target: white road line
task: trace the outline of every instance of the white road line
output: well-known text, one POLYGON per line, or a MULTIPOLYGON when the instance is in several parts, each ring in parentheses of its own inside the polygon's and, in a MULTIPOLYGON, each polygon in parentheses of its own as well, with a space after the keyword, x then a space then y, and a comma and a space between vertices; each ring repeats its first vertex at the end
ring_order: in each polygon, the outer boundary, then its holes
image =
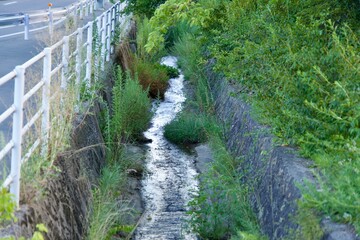
POLYGON ((14 4, 18 3, 16 2, 18 1, 14 1, 6 3, 3 4, 4 6, 14 4))

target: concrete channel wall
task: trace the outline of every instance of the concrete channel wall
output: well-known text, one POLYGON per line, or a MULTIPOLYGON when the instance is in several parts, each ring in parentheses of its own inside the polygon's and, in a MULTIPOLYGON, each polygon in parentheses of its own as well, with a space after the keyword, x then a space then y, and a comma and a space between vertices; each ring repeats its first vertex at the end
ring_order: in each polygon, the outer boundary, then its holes
MULTIPOLYGON (((289 231, 298 229, 298 225, 293 220, 292 216, 296 215, 297 208, 296 201, 302 197, 301 193, 297 185, 303 184, 305 179, 314 181, 314 177, 309 169, 310 161, 300 157, 294 149, 278 145, 274 142, 275 138, 271 135, 268 127, 261 125, 252 118, 251 113, 251 107, 243 100, 239 98, 241 91, 242 90, 219 75, 212 73, 210 65, 207 74, 209 83, 215 102, 216 115, 224 127, 227 147, 231 154, 242 161, 239 170, 244 176, 246 183, 255 188, 251 196, 253 208, 258 217, 263 233, 271 239, 281 239, 287 236, 289 231)), ((355 235, 352 227, 342 224, 334 224, 325 216, 321 224, 324 231, 324 235, 323 239, 330 240, 360 239, 355 235)))
MULTIPOLYGON (((53 176, 45 182, 41 193, 34 191, 35 195, 24 196, 30 204, 21 205, 21 209, 16 214, 18 219, 17 223, 7 228, 0 231, 0 237, 11 236, 23 236, 30 238, 35 230, 37 224, 42 223, 47 227, 48 233, 44 234, 45 239, 58 240, 66 240, 83 239, 84 235, 87 233, 92 199, 92 188, 97 182, 100 175, 101 168, 105 163, 105 148, 98 121, 99 107, 95 105, 88 110, 85 114, 78 115, 75 120, 71 146, 69 151, 59 154, 54 164, 58 171, 54 171, 53 176)), ((27 193, 31 193, 28 188, 27 193)))

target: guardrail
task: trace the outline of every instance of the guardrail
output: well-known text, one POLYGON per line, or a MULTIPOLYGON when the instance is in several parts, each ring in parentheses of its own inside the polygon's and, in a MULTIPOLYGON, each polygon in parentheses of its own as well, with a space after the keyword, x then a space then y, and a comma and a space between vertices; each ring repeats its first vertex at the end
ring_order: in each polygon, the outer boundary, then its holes
POLYGON ((39 30, 46 28, 49 28, 49 33, 52 34, 54 26, 59 24, 65 20, 66 16, 71 15, 75 17, 75 21, 78 16, 81 20, 85 16, 94 13, 92 12, 102 6, 98 0, 83 0, 62 9, 52 9, 50 6, 47 12, 37 13, 27 13, 25 14, 21 13, 15 16, 4 17, 0 18, 0 25, 17 25, 24 24, 24 31, 16 33, 8 34, 0 37, 7 37, 15 35, 24 34, 24 39, 27 40, 29 39, 30 25, 41 22, 48 22, 47 26, 36 29, 39 30), (59 18, 57 21, 53 20, 59 18))
POLYGON ((115 32, 115 26, 120 24, 120 28, 127 29, 129 19, 119 14, 125 5, 118 2, 100 16, 68 36, 63 37, 63 39, 51 46, 46 48, 40 53, 4 76, 0 78, 0 87, 6 83, 12 80, 14 81, 14 103, 4 111, 0 116, 0 124, 12 116, 12 136, 10 141, 6 142, 4 147, 0 150, 0 161, 4 159, 6 155, 11 155, 11 166, 10 173, 3 182, 2 187, 9 187, 11 192, 15 197, 16 203, 19 204, 20 188, 20 172, 21 166, 33 153, 41 144, 41 153, 46 155, 48 145, 47 141, 49 136, 51 99, 53 95, 58 93, 52 93, 50 89, 52 79, 55 74, 59 74, 62 88, 66 88, 69 80, 75 78, 76 87, 83 81, 87 87, 91 84, 92 72, 95 72, 95 79, 100 70, 104 70, 105 61, 110 61, 110 55, 114 50, 112 42, 115 32), (34 86, 29 91, 25 92, 26 72, 29 67, 37 64, 42 64, 42 76, 40 81, 34 86), (39 138, 30 143, 31 146, 25 154, 22 150, 23 136, 41 117, 41 134, 39 138), (33 96, 42 90, 42 100, 40 109, 29 119, 24 119, 24 104, 33 96), (94 58, 93 50, 99 46, 100 55, 94 58), (54 53, 62 60, 58 63, 53 63, 54 53), (74 51, 70 52, 70 47, 75 47, 74 51), (93 65, 99 69, 92 69, 93 65))

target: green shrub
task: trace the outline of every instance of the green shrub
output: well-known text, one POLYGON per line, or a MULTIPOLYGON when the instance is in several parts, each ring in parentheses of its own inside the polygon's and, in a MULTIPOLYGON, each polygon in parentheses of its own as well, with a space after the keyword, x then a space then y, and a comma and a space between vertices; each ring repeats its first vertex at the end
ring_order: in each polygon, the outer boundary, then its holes
POLYGON ((175 78, 179 77, 180 73, 178 69, 177 68, 165 65, 161 65, 161 69, 162 68, 166 71, 168 78, 175 78))
POLYGON ((16 209, 16 204, 14 200, 14 196, 13 195, 9 193, 7 189, 1 187, 0 192, 0 226, 7 223, 14 221, 16 221, 16 217, 15 217, 14 213, 16 209))
POLYGON ((123 79, 123 74, 119 66, 116 71, 116 81, 112 91, 113 93, 113 115, 111 116, 110 125, 111 132, 113 133, 112 138, 113 142, 119 144, 123 143, 127 139, 135 139, 141 135, 143 131, 147 129, 151 116, 150 110, 151 106, 150 101, 147 96, 147 91, 143 90, 137 79, 132 79, 128 73, 126 79, 123 79))
POLYGON ((174 120, 168 124, 164 128, 164 136, 173 143, 186 145, 187 144, 192 144, 205 142, 208 138, 206 129, 207 125, 211 124, 205 116, 201 116, 190 113, 183 113, 174 120))
POLYGON ((261 112, 263 122, 272 126, 275 134, 281 138, 285 144, 298 144, 303 155, 312 158, 324 173, 321 181, 322 191, 311 188, 304 190, 306 206, 330 215, 337 221, 353 223, 359 232, 360 211, 359 206, 360 192, 356 186, 360 185, 359 171, 360 143, 359 121, 360 117, 360 98, 358 92, 360 84, 360 75, 357 66, 360 61, 359 53, 360 47, 357 31, 359 24, 354 20, 358 14, 348 7, 354 3, 344 4, 340 1, 323 2, 323 1, 294 1, 281 5, 277 2, 273 2, 258 4, 256 8, 245 6, 237 0, 230 3, 226 17, 223 21, 223 30, 213 37, 210 49, 217 62, 215 68, 226 75, 229 79, 235 79, 248 91, 248 96, 261 112), (349 24, 344 23, 345 15, 349 24))
POLYGON ((248 188, 242 183, 241 176, 236 169, 239 161, 232 158, 227 151, 220 138, 215 136, 210 141, 214 159, 209 171, 202 175, 202 180, 200 183, 200 189, 199 193, 190 204, 191 226, 203 239, 226 239, 240 231, 244 232, 250 236, 260 236, 256 217, 252 210, 248 196, 248 188))
POLYGON ((159 98, 163 99, 165 92, 168 87, 168 82, 169 78, 167 74, 167 70, 163 66, 158 63, 154 63, 144 60, 137 58, 134 67, 135 74, 144 90, 148 90, 150 97, 155 98, 159 98))
POLYGON ((165 2, 167 0, 120 0, 120 2, 125 2, 128 4, 127 5, 125 9, 125 13, 132 13, 143 17, 145 16, 149 18, 154 14, 154 12, 158 6, 165 2))

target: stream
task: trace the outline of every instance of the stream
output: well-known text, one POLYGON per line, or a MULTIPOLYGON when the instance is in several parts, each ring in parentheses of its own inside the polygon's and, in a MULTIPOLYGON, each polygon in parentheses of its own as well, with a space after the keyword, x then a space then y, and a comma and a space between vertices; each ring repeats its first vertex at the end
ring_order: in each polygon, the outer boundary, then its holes
MULTIPOLYGON (((173 144, 167 141, 163 135, 163 130, 164 126, 173 120, 177 114, 181 111, 185 98, 183 91, 183 85, 184 77, 182 74, 177 78, 170 79, 169 83, 169 87, 165 94, 165 98, 163 102, 153 104, 154 115, 151 122, 151 127, 144 133, 145 137, 151 139, 151 143, 147 144, 148 150, 146 157, 146 162, 147 174, 142 181, 142 195, 145 206, 143 217, 135 233, 135 239, 142 240, 162 240, 197 239, 195 234, 189 232, 186 222, 188 218, 186 213, 187 209, 187 204, 191 198, 191 192, 197 189, 198 183, 196 178, 197 174, 194 163, 194 157, 186 153, 173 144)), ((174 57, 166 57, 162 59, 162 64, 175 67, 177 59, 174 57)))

